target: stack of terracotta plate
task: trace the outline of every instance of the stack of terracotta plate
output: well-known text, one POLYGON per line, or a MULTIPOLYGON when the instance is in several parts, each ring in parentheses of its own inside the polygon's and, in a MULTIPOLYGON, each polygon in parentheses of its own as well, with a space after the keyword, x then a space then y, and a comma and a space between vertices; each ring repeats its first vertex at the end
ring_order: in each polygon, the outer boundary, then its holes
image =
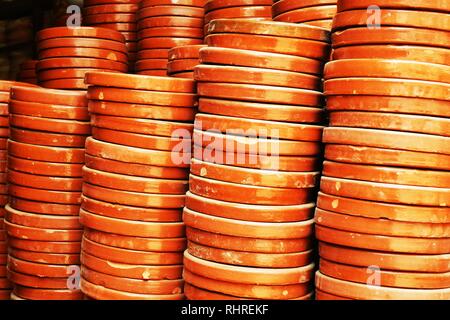
POLYGON ((191 136, 196 103, 195 84, 193 80, 135 75, 123 75, 111 73, 88 73, 85 80, 90 86, 88 90, 89 103, 92 119, 92 137, 87 140, 82 205, 80 217, 85 229, 82 248, 82 278, 81 287, 85 294, 95 299, 184 299, 182 273, 182 253, 186 246, 185 228, 181 218, 188 181, 188 170, 191 153, 191 136))
MULTIPOLYGON (((333 19, 336 13, 336 8, 337 0, 304 0, 300 1, 296 0, 275 0, 272 9, 273 21, 279 21, 295 23, 302 23, 325 28, 331 30, 333 19)), ((370 4, 363 9, 367 12, 367 8, 371 5, 370 4)))
POLYGON ((17 80, 23 82, 34 84, 37 84, 36 65, 38 61, 36 60, 27 60, 20 65, 20 72, 18 73, 17 80))
POLYGON ((340 1, 334 24, 333 46, 339 59, 328 63, 325 68, 325 91, 330 118, 330 128, 325 129, 324 139, 326 143, 324 168, 316 214, 316 234, 320 242, 320 271, 317 277, 317 298, 324 299, 450 299, 450 270, 449 266, 450 240, 450 69, 449 19, 450 4, 439 1, 418 1, 411 3, 399 0, 377 1, 381 8, 383 27, 368 29, 363 21, 368 16, 364 7, 370 1, 340 1))
POLYGON ((194 158, 191 163, 190 190, 187 194, 184 222, 187 226, 188 249, 185 255, 186 296, 190 299, 225 299, 248 298, 271 299, 307 299, 311 297, 314 270, 312 245, 314 201, 319 175, 323 115, 321 85, 322 61, 329 55, 328 32, 319 28, 286 23, 237 19, 219 19, 211 22, 206 40, 209 46, 200 50, 200 64, 194 71, 200 97, 199 108, 194 127, 194 158))
POLYGON ((84 76, 86 72, 101 70, 107 71, 128 72, 128 65, 127 48, 124 42, 123 36, 117 31, 103 28, 83 27, 67 28, 69 27, 57 27, 41 30, 37 35, 39 61, 36 66, 39 84, 44 87, 58 89, 68 89, 85 90, 84 76))
POLYGON ((7 279, 7 272, 6 268, 7 260, 7 250, 6 233, 4 230, 4 217, 6 212, 4 208, 8 201, 7 178, 7 141, 9 130, 8 105, 11 86, 33 86, 24 83, 9 81, 0 81, 0 130, 1 134, 0 141, 0 215, 0 300, 9 300, 11 285, 7 279))
POLYGON ((136 14, 139 8, 139 4, 140 0, 84 0, 84 10, 83 23, 87 25, 117 30, 124 36, 128 51, 128 58, 130 71, 134 71, 134 65, 136 60, 137 44, 137 37, 136 14))
POLYGON ((205 4, 205 30, 207 30, 209 22, 215 19, 228 19, 232 18, 251 19, 272 20, 271 11, 272 0, 208 0, 205 4))
POLYGON ((167 72, 169 76, 184 78, 188 78, 193 79, 194 75, 193 69, 199 64, 199 50, 204 47, 207 47, 204 45, 187 45, 173 48, 169 51, 168 55, 168 59, 167 72))
POLYGON ((79 258, 82 230, 78 217, 82 182, 82 168, 84 160, 84 142, 90 131, 89 116, 87 108, 87 100, 84 93, 38 88, 13 87, 11 91, 10 110, 10 139, 8 143, 8 163, 9 203, 6 207, 5 228, 9 237, 8 277, 14 285, 14 294, 24 299, 80 299, 82 295, 77 283, 79 279, 79 258))
POLYGON ((174 47, 188 45, 195 45, 203 43, 203 36, 204 0, 142 0, 140 9, 138 15, 138 51, 136 67, 136 73, 141 74, 163 76, 167 75, 168 51, 174 47))

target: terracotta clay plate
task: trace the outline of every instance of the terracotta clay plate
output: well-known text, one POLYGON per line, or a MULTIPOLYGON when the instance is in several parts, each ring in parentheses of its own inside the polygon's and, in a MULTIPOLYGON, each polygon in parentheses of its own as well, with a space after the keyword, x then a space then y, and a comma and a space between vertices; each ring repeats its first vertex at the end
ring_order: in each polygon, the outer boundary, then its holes
POLYGON ((296 9, 285 12, 278 15, 274 16, 273 21, 280 21, 292 23, 302 23, 316 20, 320 20, 331 19, 335 16, 336 12, 336 4, 330 5, 319 5, 315 6, 296 9))
POLYGON ((97 14, 87 15, 84 16, 84 20, 86 24, 105 23, 131 23, 136 22, 136 14, 134 13, 101 13, 97 14))
MULTIPOLYGON (((98 71, 102 72, 102 69, 90 68, 73 68, 71 69, 58 68, 54 69, 50 69, 44 70, 39 72, 39 80, 41 84, 54 83, 59 83, 63 84, 65 79, 80 79, 76 81, 83 81, 84 85, 84 77, 87 72, 98 71)), ((70 80, 66 80, 67 83, 70 83, 70 80)))
POLYGON ((218 64, 242 66, 269 69, 274 69, 313 74, 318 74, 322 73, 322 63, 317 60, 297 56, 255 51, 243 50, 232 48, 210 47, 200 49, 199 54, 200 62, 208 64, 218 64))
POLYGON ((168 70, 168 74, 172 74, 181 72, 192 71, 199 63, 198 58, 194 59, 179 59, 173 60, 168 62, 167 66, 168 70))
POLYGON ((156 27, 180 27, 203 28, 203 18, 190 17, 182 16, 157 16, 155 17, 148 17, 138 21, 137 25, 139 30, 147 28, 156 27))
POLYGON ((139 8, 139 5, 136 3, 130 3, 128 4, 110 4, 96 5, 88 6, 84 7, 84 10, 85 14, 90 15, 94 14, 111 13, 132 13, 136 12, 139 8))
POLYGON ((168 266, 134 265, 118 263, 110 263, 110 262, 82 252, 81 256, 82 264, 89 269, 104 274, 131 279, 144 280, 174 280, 182 278, 182 265, 168 266))
POLYGON ((312 250, 303 252, 283 254, 276 254, 254 253, 247 252, 226 250, 200 245, 193 242, 188 242, 188 252, 198 258, 210 261, 231 265, 235 265, 251 267, 290 268, 301 267, 310 264, 312 261, 312 250))
POLYGON ((446 136, 450 136, 450 120, 442 117, 421 116, 411 115, 404 115, 391 113, 363 112, 331 112, 330 117, 330 126, 343 127, 357 127, 362 128, 387 129, 401 131, 413 132, 430 134, 446 136))
POLYGON ((9 191, 10 195, 17 197, 22 198, 29 200, 46 202, 64 204, 79 204, 80 200, 81 193, 79 192, 59 191, 55 191, 33 188, 22 186, 15 185, 11 184, 9 187, 9 191))
POLYGON ((312 234, 312 229, 313 219, 305 221, 295 222, 276 223, 256 222, 237 220, 213 216, 197 212, 187 208, 184 208, 183 215, 183 221, 187 226, 209 232, 238 237, 244 237, 262 239, 283 239, 306 238, 312 234))
POLYGON ((220 201, 198 196, 189 192, 186 195, 186 207, 194 211, 210 215, 231 219, 260 222, 290 222, 307 220, 311 218, 313 214, 313 205, 309 204, 293 206, 269 206, 247 205, 243 204, 220 201))
POLYGON ((36 263, 40 263, 58 265, 69 265, 80 264, 80 258, 79 254, 63 254, 53 253, 35 252, 17 249, 11 248, 9 250, 9 255, 18 259, 36 263))
POLYGON ((172 37, 193 38, 203 38, 203 28, 177 27, 150 27, 152 28, 141 29, 138 33, 139 41, 146 38, 157 37, 172 37))
POLYGON ((234 202, 246 204, 273 205, 296 205, 308 203, 311 200, 313 188, 300 189, 292 188, 278 188, 246 185, 227 182, 204 178, 191 174, 190 177, 190 191, 196 195, 207 197, 218 200, 234 202))
POLYGON ((14 197, 10 197, 9 204, 11 207, 17 210, 33 213, 48 215, 76 216, 79 212, 79 205, 73 205, 50 203, 31 201, 14 197))
POLYGON ((383 270, 390 270, 416 272, 427 272, 431 274, 436 273, 449 273, 449 268, 448 263, 450 258, 450 254, 432 255, 422 255, 404 254, 383 252, 363 250, 332 245, 324 242, 319 242, 319 253, 322 258, 342 264, 367 268, 371 265, 379 266, 383 270))
POLYGON ((35 252, 39 252, 57 254, 79 254, 81 247, 81 242, 69 242, 57 241, 59 242, 42 241, 28 240, 11 237, 9 240, 9 247, 13 248, 35 252))
POLYGON ((5 221, 5 228, 9 236, 27 240, 50 241, 80 241, 82 234, 82 230, 71 230, 49 229, 36 228, 17 225, 12 223, 8 221, 5 221))
POLYGON ((184 163, 176 164, 172 161, 171 152, 138 148, 130 147, 126 147, 119 145, 100 141, 89 137, 86 141, 86 153, 95 156, 118 161, 136 163, 147 165, 151 165, 169 167, 177 167, 184 168, 189 167, 189 163, 184 163), (123 152, 124 148, 128 151, 125 153, 123 152))
MULTIPOLYGON (((356 199, 340 197, 319 192, 317 203, 317 207, 325 210, 353 216, 380 219, 387 219, 387 221, 397 221, 419 223, 426 225, 433 224, 448 224, 450 221, 450 215, 446 207, 436 207, 414 206, 391 204, 381 202, 367 201, 356 199)), ((188 196, 187 201, 190 201, 188 196)))
POLYGON ((208 47, 205 45, 188 45, 186 46, 182 46, 173 48, 169 50, 168 55, 169 60, 186 59, 197 59, 197 61, 199 57, 199 53, 200 49, 208 47))
POLYGON ((318 240, 332 244, 364 249, 388 252, 389 253, 402 253, 425 254, 447 254, 449 251, 449 243, 448 238, 432 239, 421 238, 401 237, 384 236, 371 234, 366 234, 344 231, 316 225, 316 236, 318 240))
POLYGON ((284 105, 279 105, 264 103, 256 103, 240 101, 234 101, 203 98, 199 98, 199 111, 205 113, 240 118, 278 121, 304 123, 320 123, 324 120, 323 111, 318 108, 313 108, 284 105))
MULTIPOLYGON (((47 146, 37 145, 27 143, 23 143, 11 140, 8 140, 8 150, 9 154, 17 157, 32 160, 53 162, 64 163, 78 163, 76 164, 84 163, 84 148, 68 148, 47 146)), ((34 143, 36 141, 30 141, 34 143)))
POLYGON ((35 275, 20 273, 10 269, 7 272, 9 280, 10 278, 16 288, 21 286, 30 290, 35 291, 47 289, 49 291, 65 289, 67 288, 67 284, 68 278, 66 274, 64 277, 42 277, 35 275))
POLYGON ((51 58, 42 60, 37 64, 38 78, 39 76, 39 72, 43 70, 58 68, 91 68, 111 70, 122 72, 128 71, 128 67, 127 64, 121 62, 104 59, 80 58, 51 58))
POLYGON ((50 264, 38 263, 27 261, 14 257, 10 255, 8 258, 8 268, 13 271, 25 274, 36 275, 44 277, 59 278, 65 278, 69 274, 70 276, 70 266, 66 265, 54 265, 50 264))
MULTIPOLYGON (((285 37, 265 35, 260 35, 240 33, 213 33, 215 34, 210 34, 205 37, 205 42, 208 46, 260 51, 274 53, 291 55, 321 60, 328 56, 328 45, 324 42, 302 39, 291 37, 285 37)), ((323 31, 324 29, 316 28, 323 31)))
POLYGON ((323 142, 337 144, 348 144, 362 146, 382 148, 433 153, 446 154, 450 154, 450 138, 441 136, 434 135, 410 133, 386 130, 350 128, 342 127, 329 127, 324 130, 323 142))
POLYGON ((254 169, 248 169, 225 165, 212 163, 195 159, 191 159, 191 173, 198 176, 211 179, 240 184, 258 186, 281 188, 311 188, 318 185, 319 176, 319 172, 287 172, 269 171, 254 169))
POLYGON ((139 251, 112 247, 93 242, 84 237, 83 239, 82 246, 83 251, 87 253, 103 259, 107 259, 110 261, 128 264, 143 265, 179 265, 182 260, 182 253, 168 253, 139 251))
POLYGON ((87 227, 97 230, 129 236, 156 238, 175 238, 184 236, 184 225, 180 222, 163 222, 165 223, 136 221, 112 218, 88 212, 82 209, 80 210, 80 223, 87 227))
POLYGON ((55 48, 64 48, 62 47, 71 48, 92 48, 103 49, 121 52, 125 54, 128 52, 125 43, 123 42, 108 40, 96 39, 73 37, 68 38, 59 38, 43 40, 38 43, 38 52, 46 49, 55 48))
POLYGON ((169 49, 147 49, 145 50, 139 50, 137 53, 136 59, 138 60, 149 59, 168 59, 169 57, 169 49))
POLYGON ((19 128, 23 128, 31 130, 45 131, 59 133, 86 135, 90 135, 90 126, 89 122, 85 121, 46 118, 29 116, 25 115, 11 114, 10 117, 10 126, 19 128))
POLYGON ((136 71, 136 73, 140 75, 155 76, 167 76, 167 70, 165 69, 153 69, 155 70, 150 70, 136 71))
POLYGON ((449 83, 450 71, 450 67, 430 63, 382 59, 347 59, 332 61, 326 64, 324 72, 324 78, 326 79, 354 77, 395 78, 432 81, 449 83))
POLYGON ((86 83, 97 86, 108 87, 127 88, 137 90, 163 91, 166 92, 180 92, 191 93, 195 92, 195 83, 191 80, 175 79, 167 77, 154 77, 125 74, 110 73, 102 72, 103 73, 95 72, 86 74, 86 83))
MULTIPOLYGON (((122 145, 123 146, 128 146, 147 149, 167 151, 175 151, 177 148, 189 155, 191 143, 191 139, 185 139, 182 137, 162 137, 143 134, 138 134, 121 131, 105 129, 96 127, 92 127, 92 138, 103 141, 122 145)), ((189 163, 186 160, 185 163, 189 163)))
POLYGON ((221 116, 199 113, 196 117, 194 125, 194 129, 215 132, 221 132, 225 134, 243 135, 245 136, 253 130, 257 135, 263 132, 267 138, 273 138, 302 141, 320 141, 322 137, 322 132, 324 127, 315 125, 269 121, 251 119, 251 120, 234 117, 221 116))
POLYGON ((196 81, 203 82, 215 82, 238 83, 243 83, 263 85, 268 85, 304 89, 319 90, 322 81, 317 77, 311 75, 294 72, 254 68, 222 66, 200 65, 195 68, 194 75, 196 81))
POLYGON ((334 49, 332 54, 333 60, 346 59, 363 59, 367 58, 382 59, 395 59, 410 60, 433 63, 448 65, 450 65, 450 52, 444 48, 440 48, 420 46, 402 45, 354 45, 356 46, 343 47, 334 49))
POLYGON ((147 7, 143 7, 138 13, 138 20, 149 17, 166 16, 177 16, 190 17, 203 18, 204 12, 203 8, 195 7, 191 6, 169 5, 156 5, 158 6, 147 7))
MULTIPOLYGON (((377 6, 384 9, 388 8, 409 9, 415 10, 422 9, 425 11, 437 11, 450 12, 450 6, 447 2, 443 2, 439 0, 420 0, 413 3, 407 0, 382 0, 377 2, 377 6)), ((350 10, 361 9, 365 9, 373 3, 368 0, 358 1, 360 0, 345 0, 339 2, 338 8, 338 12, 350 10)))
POLYGON ((57 177, 82 177, 82 170, 81 172, 82 164, 66 164, 49 162, 45 162, 33 160, 28 160, 14 157, 10 156, 8 159, 8 167, 13 170, 37 175, 41 175, 57 177))
POLYGON ((385 183, 371 182, 327 177, 323 176, 321 182, 321 191, 325 193, 346 197, 351 197, 364 200, 379 201, 399 204, 437 206, 444 207, 448 206, 450 194, 450 188, 422 187, 385 183))
POLYGON ((317 208, 315 215, 315 220, 318 225, 320 225, 341 230, 361 233, 403 237, 426 238, 450 238, 450 224, 426 223, 403 222, 395 221, 391 221, 383 219, 377 219, 345 215, 317 208))
POLYGON ((34 88, 14 87, 11 91, 11 99, 20 101, 35 102, 46 104, 54 104, 67 106, 82 107, 86 107, 88 101, 85 92, 80 92, 61 90, 56 90, 41 88, 34 88))
POLYGON ((186 248, 186 238, 152 238, 132 236, 122 235, 105 232, 86 228, 84 234, 84 236, 89 240, 107 246, 139 251, 152 252, 183 252, 186 248))
MULTIPOLYGON (((173 4, 173 1, 169 0, 144 0, 140 1, 140 6, 143 8, 155 6, 163 6, 171 4, 173 4)), ((178 0, 176 4, 181 6, 202 7, 203 7, 206 1, 204 0, 178 0)))
POLYGON ((301 141, 270 139, 264 138, 265 132, 263 132, 263 137, 254 137, 227 135, 214 132, 201 131, 194 129, 193 140, 196 146, 207 148, 211 148, 217 151, 225 151, 228 153, 238 152, 239 153, 248 153, 256 155, 271 156, 287 155, 306 156, 316 155, 320 153, 320 145, 318 142, 310 141, 301 141))
MULTIPOLYGON (((408 10, 392 10, 386 9, 380 10, 379 16, 376 17, 382 21, 382 26, 416 27, 414 28, 426 28, 447 31, 450 27, 450 18, 445 13, 435 12, 420 11, 415 8, 414 9, 418 11, 408 10)), ((356 10, 341 12, 336 15, 334 20, 333 27, 334 30, 344 29, 352 27, 367 27, 369 15, 366 8, 362 10, 356 10)))
POLYGON ((130 192, 105 188, 84 183, 83 186, 83 194, 91 198, 111 203, 149 208, 162 208, 171 209, 182 208, 184 205, 184 195, 168 195, 144 193, 130 192))
POLYGON ((352 28, 333 33, 332 38, 333 48, 337 48, 345 46, 366 44, 366 45, 387 43, 391 44, 412 45, 421 45, 433 47, 440 47, 449 48, 448 37, 447 31, 443 31, 430 29, 420 28, 392 27, 383 27, 370 29, 366 28, 352 28))
POLYGON ((47 104, 35 102, 30 102, 15 100, 10 100, 9 106, 12 114, 38 117, 54 119, 79 120, 89 121, 89 113, 86 107, 74 107, 70 106, 58 105, 47 104))
POLYGON ((347 145, 329 144, 325 148, 325 158, 330 160, 349 163, 366 164, 383 165, 387 166, 421 168, 432 169, 441 169, 446 170, 450 164, 450 156, 446 155, 431 153, 417 152, 391 149, 387 149, 368 147, 363 147, 347 145))
POLYGON ((5 219, 10 222, 18 225, 31 227, 36 228, 51 229, 74 230, 78 230, 82 228, 82 226, 79 221, 78 217, 68 216, 44 215, 26 212, 21 211, 14 209, 8 205, 5 208, 7 212, 5 219))
POLYGON ((103 28, 112 29, 121 32, 135 32, 137 31, 137 27, 136 23, 118 22, 120 23, 96 23, 92 25, 99 28, 103 28))
POLYGON ((330 292, 331 294, 361 300, 396 300, 400 299, 405 300, 447 300, 450 294, 450 289, 407 289, 383 287, 352 282, 345 281, 332 278, 325 275, 320 272, 316 272, 316 287, 325 292, 330 292))
POLYGON ((213 20, 220 19, 226 19, 239 18, 243 19, 248 18, 265 18, 271 21, 271 6, 265 5, 258 6, 244 6, 226 7, 206 12, 204 17, 205 23, 209 23, 213 20))
POLYGON ((100 300, 184 300, 184 294, 158 295, 138 294, 115 290, 111 289, 101 286, 93 284, 89 282, 82 278, 80 283, 82 291, 89 295, 91 297, 100 300))
POLYGON ((170 37, 151 37, 153 38, 148 38, 141 40, 137 43, 138 50, 153 49, 170 49, 174 47, 186 45, 197 45, 203 43, 203 39, 197 38, 170 37))
MULTIPOLYGON (((194 107, 196 103, 196 95, 191 93, 166 92, 158 91, 135 90, 118 88, 100 87, 93 86, 89 88, 87 95, 89 99, 131 103, 151 105, 157 105, 179 107, 194 107)), ((193 81, 185 79, 171 79, 176 80, 184 80, 192 86, 193 81)))
POLYGON ((154 70, 154 69, 158 70, 162 69, 166 69, 167 67, 168 60, 166 59, 145 59, 143 60, 138 60, 135 65, 136 70, 139 71, 154 70))
POLYGON ((236 251, 258 252, 263 253, 290 253, 306 251, 312 248, 313 245, 311 237, 291 239, 262 239, 224 235, 216 233, 212 233, 198 229, 187 227, 186 232, 187 239, 196 243, 217 248, 236 251))
POLYGON ((46 146, 53 147, 65 147, 80 148, 84 147, 85 141, 87 137, 86 135, 74 135, 44 132, 40 131, 28 130, 10 127, 10 139, 14 141, 23 143, 28 144, 33 144, 46 146))
POLYGON ((337 0, 304 0, 300 2, 293 0, 277 0, 279 1, 274 0, 272 8, 273 16, 276 16, 284 12, 285 12, 301 8, 323 5, 329 5, 336 4, 337 0))
POLYGON ((61 38, 72 37, 89 38, 104 39, 117 41, 121 42, 125 41, 120 33, 110 29, 102 28, 87 27, 83 26, 84 27, 72 27, 70 28, 66 27, 62 27, 46 28, 42 30, 37 33, 37 42, 48 39, 61 38))
POLYGON ((98 157, 94 157, 86 154, 86 166, 90 168, 98 170, 105 171, 112 173, 124 174, 134 176, 153 178, 170 179, 182 179, 186 180, 188 176, 189 171, 183 168, 174 168, 153 166, 145 165, 134 163, 124 162, 106 159, 98 157))
POLYGON ((318 107, 322 105, 323 95, 317 91, 302 89, 271 86, 263 85, 241 84, 219 83, 206 83, 200 82, 198 85, 198 93, 200 96, 212 98, 222 98, 234 100, 241 100, 253 102, 262 102, 308 106, 314 106, 318 107))
POLYGON ((84 296, 80 290, 61 290, 33 289, 25 287, 20 286, 16 286, 13 291, 15 295, 19 296, 21 298, 31 300, 82 300, 84 296))

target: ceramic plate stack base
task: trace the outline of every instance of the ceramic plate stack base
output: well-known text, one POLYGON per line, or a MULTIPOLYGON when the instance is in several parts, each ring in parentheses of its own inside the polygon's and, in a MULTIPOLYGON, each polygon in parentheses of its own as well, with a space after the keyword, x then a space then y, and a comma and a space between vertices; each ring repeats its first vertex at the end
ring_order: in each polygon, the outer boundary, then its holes
POLYGON ((205 5, 205 31, 208 30, 209 22, 216 19, 247 19, 268 20, 272 20, 271 11, 272 0, 225 0, 227 1, 219 0, 208 0, 205 5))
POLYGON ((138 48, 136 68, 136 73, 141 74, 157 76, 166 76, 169 54, 169 50, 174 47, 189 45, 197 45, 202 44, 204 35, 203 31, 204 11, 203 7, 205 0, 143 0, 140 5, 141 7, 138 13, 138 48))
POLYGON ((361 21, 367 14, 365 6, 369 1, 352 1, 344 0, 339 2, 337 14, 334 21, 333 45, 336 50, 333 61, 325 65, 325 93, 330 114, 330 127, 325 129, 323 139, 326 144, 321 185, 315 216, 317 237, 320 242, 320 271, 316 276, 317 299, 427 299, 450 300, 450 271, 449 267, 450 243, 450 114, 448 107, 450 92, 450 53, 448 43, 449 5, 435 1, 420 1, 411 5, 404 1, 382 1, 377 3, 382 9, 383 28, 369 30, 361 21), (378 51, 381 46, 387 50, 378 51))
MULTIPOLYGON (((289 0, 275 0, 272 9, 273 20, 277 21, 306 24, 320 27, 331 30, 334 16, 335 16, 337 8, 337 0, 307 0, 303 1, 289 0)), ((366 12, 370 5, 365 8, 366 12)))
POLYGON ((123 75, 111 73, 88 73, 85 81, 90 85, 88 93, 93 131, 86 144, 86 165, 84 169, 83 199, 80 217, 85 229, 82 248, 82 277, 81 288, 90 298, 103 300, 116 299, 146 299, 155 300, 184 298, 182 272, 183 252, 186 248, 185 227, 182 221, 182 211, 185 201, 185 193, 188 187, 188 170, 191 153, 191 136, 196 105, 195 84, 193 80, 137 75, 123 75))
POLYGON ((194 75, 193 69, 199 64, 199 50, 204 47, 207 47, 204 45, 187 45, 173 48, 169 51, 168 56, 167 74, 173 77, 193 79, 194 75))
POLYGON ((322 61, 328 56, 328 32, 322 29, 285 23, 240 19, 219 19, 211 22, 209 26, 211 33, 205 38, 209 47, 200 49, 200 65, 193 70, 199 96, 199 109, 194 126, 194 157, 191 163, 190 190, 187 194, 184 221, 187 226, 188 247, 185 258, 186 297, 192 299, 310 299, 313 289, 313 275, 314 271, 312 242, 314 201, 319 175, 323 113, 322 107, 321 78, 322 61), (311 43, 314 47, 307 49, 295 48, 296 43, 311 43), (243 41, 247 37, 252 41, 243 41), (264 29, 264 36, 259 35, 264 29))
POLYGON ((87 71, 128 72, 128 52, 123 35, 118 31, 109 29, 93 27, 76 27, 72 28, 64 27, 56 27, 40 30, 37 35, 37 44, 39 61, 36 66, 38 81, 42 87, 57 89, 86 90, 87 86, 84 82, 84 76, 87 71))
POLYGON ((17 76, 17 80, 23 82, 33 84, 37 84, 36 65, 38 61, 36 60, 27 60, 20 65, 20 71, 17 76))
POLYGON ((4 218, 6 212, 4 208, 8 201, 7 174, 7 142, 9 131, 9 109, 8 105, 9 101, 10 90, 12 86, 26 86, 32 87, 32 84, 10 81, 0 81, 0 130, 1 134, 0 141, 0 216, 0 300, 9 300, 12 286, 7 279, 7 271, 6 267, 7 263, 7 237, 4 225, 4 218))
POLYGON ((118 1, 108 0, 88 0, 84 2, 84 8, 83 23, 90 26, 106 28, 116 30, 120 32, 124 36, 126 45, 128 50, 128 56, 129 72, 133 72, 136 59, 137 45, 137 35, 136 14, 139 8, 139 4, 140 0, 122 0, 118 1))
POLYGON ((80 266, 79 257, 82 233, 82 227, 79 222, 79 210, 82 182, 82 168, 84 161, 84 145, 86 137, 91 133, 85 93, 39 88, 13 87, 11 91, 10 110, 10 139, 8 143, 8 165, 9 203, 5 208, 5 226, 8 236, 9 253, 8 260, 8 277, 14 285, 14 295, 23 299, 38 300, 58 300, 81 299, 83 295, 79 289, 79 280, 80 266))

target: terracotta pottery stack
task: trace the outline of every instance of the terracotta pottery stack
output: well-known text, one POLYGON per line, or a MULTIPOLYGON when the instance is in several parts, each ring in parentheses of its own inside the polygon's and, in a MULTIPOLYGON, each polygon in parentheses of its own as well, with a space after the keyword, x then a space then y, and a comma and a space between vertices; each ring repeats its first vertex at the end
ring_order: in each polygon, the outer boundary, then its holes
POLYGON ((173 77, 186 78, 193 79, 194 75, 193 69, 199 64, 199 50, 207 45, 187 45, 173 48, 169 51, 168 56, 167 74, 173 77))
POLYGON ((322 61, 329 55, 328 32, 319 28, 286 23, 237 19, 219 19, 211 22, 206 40, 209 47, 200 49, 200 65, 195 68, 194 74, 200 99, 194 127, 194 158, 191 163, 190 190, 187 194, 184 221, 187 226, 188 249, 185 254, 185 266, 186 296, 190 299, 232 299, 245 298, 268 299, 310 299, 312 294, 314 269, 312 243, 314 202, 319 175, 323 115, 321 85, 322 61))
POLYGON ((207 30, 210 21, 217 19, 235 19, 233 18, 248 19, 272 20, 271 11, 272 0, 208 0, 205 4, 204 8, 205 10, 205 30, 207 30))
MULTIPOLYGON (((272 12, 273 20, 278 21, 296 23, 301 23, 324 28, 331 30, 333 19, 336 13, 337 5, 338 0, 304 0, 300 1, 296 0, 273 0, 272 12)), ((367 12, 367 8, 371 5, 367 5, 365 9, 367 12)))
POLYGON ((83 230, 79 222, 79 206, 81 198, 82 176, 82 168, 84 161, 84 143, 90 132, 89 116, 87 108, 87 100, 84 93, 38 88, 13 87, 11 91, 10 110, 10 139, 8 143, 8 163, 9 203, 6 207, 5 228, 8 234, 9 255, 8 260, 8 277, 14 285, 14 294, 22 299, 47 300, 80 299, 82 294, 77 285, 79 278, 79 258, 81 239, 83 230))
POLYGON ((7 279, 7 271, 6 267, 7 261, 7 249, 6 234, 4 226, 4 217, 6 212, 4 208, 8 201, 7 176, 7 140, 9 132, 9 125, 8 108, 10 89, 13 86, 32 86, 25 83, 10 81, 0 81, 0 130, 1 134, 0 141, 0 215, 0 300, 9 300, 10 293, 12 287, 10 283, 7 279))
POLYGON ((398 0, 376 1, 381 8, 382 27, 371 29, 366 27, 368 1, 345 1, 338 2, 338 11, 334 23, 333 45, 336 59, 325 66, 325 91, 330 118, 330 127, 324 130, 325 160, 316 213, 316 235, 320 242, 320 271, 316 276, 317 299, 450 299, 450 270, 449 266, 450 242, 450 58, 449 30, 450 3, 440 1, 421 1, 409 2, 398 0))
POLYGON ((138 13, 138 50, 136 68, 136 73, 141 74, 163 76, 167 76, 168 51, 174 47, 188 45, 195 45, 202 44, 204 35, 203 31, 204 5, 205 0, 141 0, 141 8, 138 13))
POLYGON ((72 28, 64 27, 56 27, 42 30, 37 34, 37 41, 39 61, 36 66, 38 79, 40 85, 47 88, 64 89, 85 90, 87 87, 84 81, 84 76, 87 71, 98 71, 102 70, 107 71, 128 72, 128 65, 127 48, 125 44, 123 36, 117 31, 103 28, 83 27, 76 27, 72 28))
POLYGON ((27 60, 20 65, 20 71, 17 76, 17 80, 23 82, 33 84, 37 84, 36 65, 38 61, 36 60, 27 60))
POLYGON ((124 36, 128 52, 129 71, 133 71, 136 59, 137 45, 137 35, 136 14, 139 8, 139 4, 140 0, 84 0, 84 9, 83 24, 95 27, 99 27, 117 30, 124 36))
POLYGON ((183 299, 182 256, 186 246, 185 229, 182 219, 182 214, 188 182, 188 170, 191 153, 191 136, 196 108, 195 84, 194 80, 108 73, 87 73, 86 81, 90 86, 88 90, 89 104, 92 120, 92 136, 87 140, 82 205, 80 217, 85 229, 82 248, 82 278, 81 287, 86 296, 96 299, 183 299))

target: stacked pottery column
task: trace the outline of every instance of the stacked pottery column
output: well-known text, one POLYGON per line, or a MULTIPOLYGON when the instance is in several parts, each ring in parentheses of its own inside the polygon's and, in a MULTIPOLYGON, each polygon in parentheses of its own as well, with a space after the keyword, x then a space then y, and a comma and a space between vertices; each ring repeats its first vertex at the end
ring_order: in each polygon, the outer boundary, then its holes
POLYGON ((143 0, 138 14, 138 51, 136 67, 136 73, 141 74, 161 76, 167 75, 168 52, 172 47, 187 45, 195 45, 202 44, 204 35, 203 30, 204 6, 204 0, 143 0))
POLYGON ((190 160, 192 124, 196 110, 195 84, 194 80, 106 73, 88 73, 85 80, 90 86, 88 90, 89 104, 92 120, 92 136, 86 142, 86 166, 84 170, 83 201, 80 215, 81 221, 85 227, 82 250, 82 275, 81 288, 86 295, 95 299, 183 299, 182 259, 186 243, 182 214, 188 182, 188 169, 190 160))
POLYGON ((140 0, 86 0, 84 3, 84 9, 83 24, 92 26, 111 29, 119 31, 124 36, 128 52, 129 71, 132 72, 134 69, 134 65, 136 60, 137 44, 137 37, 136 14, 139 8, 139 4, 140 0))
POLYGON ((84 82, 84 76, 87 71, 103 71, 128 72, 128 64, 127 49, 123 37, 118 31, 103 28, 83 27, 76 27, 72 28, 62 27, 43 29, 37 35, 39 61, 36 66, 39 85, 48 88, 59 89, 86 90, 87 86, 84 82))
POLYGON ((278 21, 296 23, 301 23, 324 28, 331 30, 333 19, 336 13, 336 8, 337 0, 304 0, 300 1, 296 0, 275 0, 272 9, 273 20, 278 21))
POLYGON ((0 300, 9 300, 12 285, 7 278, 7 237, 4 226, 4 219, 6 211, 5 211, 4 207, 8 202, 7 173, 7 140, 9 133, 9 126, 8 105, 11 86, 33 86, 24 83, 9 81, 0 81, 0 130, 1 134, 0 141, 0 190, 1 188, 0 197, 0 300))
POLYGON ((322 107, 321 80, 322 62, 328 55, 328 32, 320 28, 275 22, 253 21, 241 19, 221 19, 211 22, 206 42, 209 47, 200 50, 200 64, 194 72, 200 98, 194 129, 194 157, 191 164, 190 190, 187 194, 184 221, 187 227, 188 249, 185 253, 185 292, 188 299, 227 299, 248 298, 271 299, 311 299, 314 268, 312 246, 314 201, 319 175, 323 112, 322 107))
POLYGON ((6 207, 5 226, 8 236, 9 253, 8 260, 8 277, 14 285, 13 298, 39 300, 81 299, 82 295, 77 286, 79 271, 79 258, 82 230, 78 215, 81 196, 82 172, 85 139, 90 132, 89 118, 85 93, 37 88, 13 87, 11 91, 10 110, 10 139, 8 143, 8 177, 10 200, 6 207))
POLYGON ((316 235, 320 242, 320 271, 316 276, 317 298, 324 299, 450 299, 449 255, 450 251, 450 115, 449 107, 450 85, 449 4, 435 1, 419 1, 409 4, 404 1, 377 1, 382 27, 366 28, 369 1, 345 1, 339 2, 334 24, 333 44, 335 60, 325 66, 325 91, 331 127, 324 130, 325 160, 316 214, 316 235))

